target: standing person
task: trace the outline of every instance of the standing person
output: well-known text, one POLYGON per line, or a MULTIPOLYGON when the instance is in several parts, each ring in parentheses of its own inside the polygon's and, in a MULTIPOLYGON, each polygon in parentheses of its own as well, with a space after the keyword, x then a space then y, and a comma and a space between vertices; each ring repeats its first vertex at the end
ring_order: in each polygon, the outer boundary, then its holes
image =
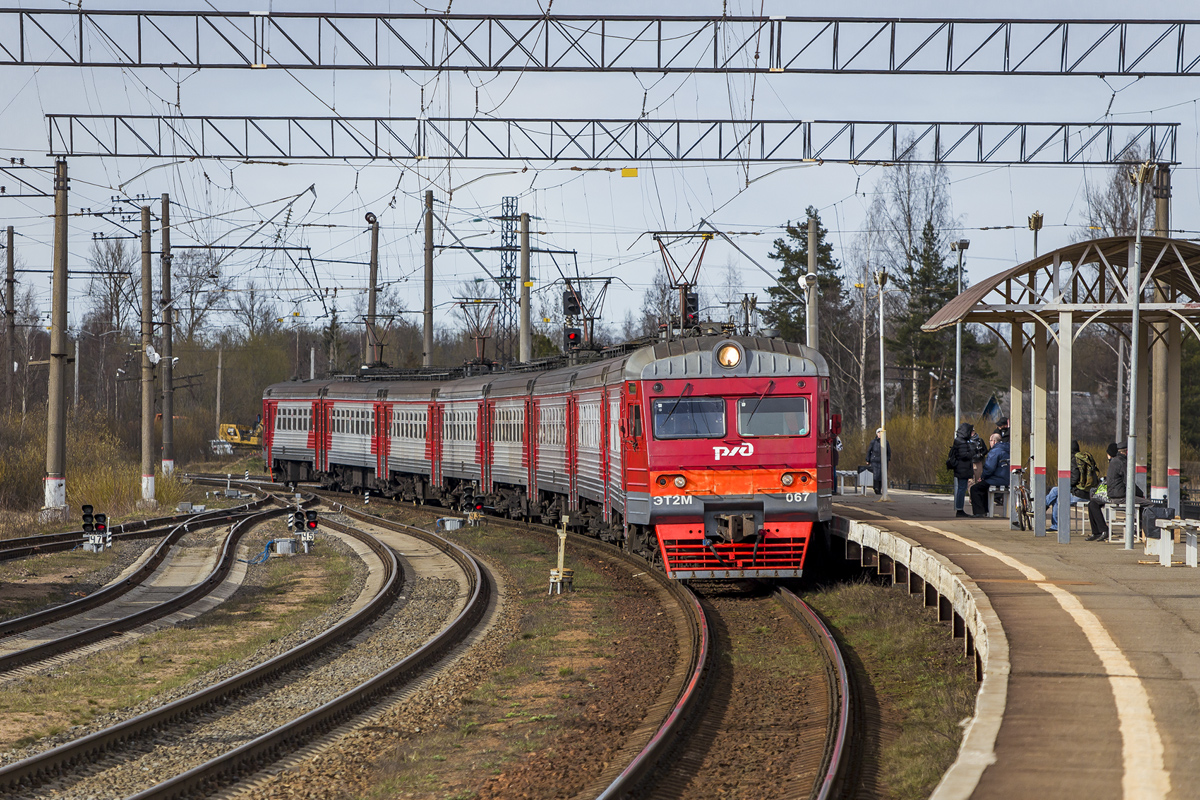
POLYGON ((976 451, 972 439, 977 439, 972 424, 964 422, 960 425, 950 448, 946 463, 946 468, 952 471, 955 481, 954 501, 956 517, 967 517, 964 506, 969 480, 974 476, 974 462, 976 451))
POLYGON ((991 446, 985 459, 982 479, 971 486, 970 493, 973 514, 978 517, 986 515, 988 487, 1007 487, 1009 483, 1009 463, 1010 447, 1009 442, 1003 441, 1000 433, 993 433, 990 438, 991 446))
POLYGON ((835 434, 831 449, 831 460, 834 476, 834 483, 833 494, 840 494, 838 488, 839 482, 837 473, 840 459, 840 455, 843 445, 839 435, 835 434))
POLYGON ((997 422, 997 426, 994 432, 995 434, 999 434, 1001 441, 1008 443, 1010 440, 1010 430, 1009 419, 1006 417, 1001 417, 997 422))
MULTIPOLYGON (((1092 532, 1086 541, 1099 541, 1109 536, 1108 525, 1104 519, 1103 508, 1108 501, 1118 505, 1124 503, 1126 496, 1127 473, 1126 458, 1127 446, 1123 443, 1111 443, 1106 452, 1109 460, 1105 482, 1105 493, 1095 492, 1088 503, 1089 520, 1092 532)), ((1135 487, 1135 495, 1142 496, 1140 488, 1135 487)))
MULTIPOLYGON (((881 435, 884 429, 880 428, 876 432, 876 436, 869 446, 867 460, 873 475, 873 487, 876 495, 882 494, 882 470, 881 435)), ((890 466, 892 451, 890 442, 887 447, 887 460, 890 466)))

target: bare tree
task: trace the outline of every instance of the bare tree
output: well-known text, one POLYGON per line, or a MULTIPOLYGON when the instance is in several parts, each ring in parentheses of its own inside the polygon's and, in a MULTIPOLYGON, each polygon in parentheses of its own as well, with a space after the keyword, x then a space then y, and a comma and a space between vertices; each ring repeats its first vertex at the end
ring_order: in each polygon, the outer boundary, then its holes
POLYGON ((90 279, 91 315, 107 324, 108 329, 124 333, 140 313, 140 267, 136 268, 141 252, 125 239, 118 238, 93 241, 88 263, 95 273, 90 279))
POLYGON ((234 303, 230 311, 245 329, 246 339, 254 339, 279 328, 274 305, 259 289, 254 281, 250 281, 243 290, 234 293, 234 303))
POLYGON ((212 314, 219 306, 228 287, 223 279, 217 259, 212 251, 187 249, 178 251, 172 260, 173 286, 173 304, 178 316, 177 332, 182 341, 193 342, 212 314))
MULTIPOLYGON (((1143 160, 1140 149, 1134 144, 1127 151, 1124 161, 1111 167, 1099 183, 1085 183, 1085 217, 1087 228, 1079 238, 1084 239, 1098 237, 1132 235, 1136 233, 1137 188, 1129 178, 1130 170, 1143 160)), ((1148 182, 1142 185, 1143 195, 1142 230, 1152 229, 1154 203, 1151 199, 1152 183, 1148 182)))

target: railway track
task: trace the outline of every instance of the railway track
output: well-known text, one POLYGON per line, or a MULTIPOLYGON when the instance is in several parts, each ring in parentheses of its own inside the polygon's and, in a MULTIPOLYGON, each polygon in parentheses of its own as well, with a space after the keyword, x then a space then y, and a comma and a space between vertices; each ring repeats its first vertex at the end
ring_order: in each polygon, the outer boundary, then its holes
POLYGON ((349 510, 346 514, 361 522, 360 526, 324 516, 323 525, 351 536, 366 546, 377 560, 379 576, 369 600, 324 633, 268 661, 189 696, 112 727, 1 769, 0 790, 13 797, 135 796, 141 798, 168 798, 208 794, 238 781, 365 710, 406 683, 426 673, 482 620, 493 590, 486 573, 467 553, 434 535, 349 510), (459 608, 452 600, 463 593, 457 582, 441 601, 457 613, 426 640, 409 643, 412 652, 397 662, 394 643, 369 649, 368 628, 382 617, 424 607, 406 585, 409 602, 394 610, 405 579, 394 551, 378 537, 359 529, 368 526, 417 539, 428 549, 436 549, 461 569, 466 598, 459 608), (344 678, 365 663, 379 666, 346 687, 344 678), (319 703, 298 703, 301 693, 321 698, 319 703), (317 681, 320 689, 300 690, 306 681, 317 681), (273 724, 281 715, 289 717, 279 725, 273 724))
POLYGON ((259 523, 287 512, 288 507, 281 499, 263 497, 261 505, 273 501, 280 503, 280 508, 254 510, 236 514, 205 514, 173 526, 148 559, 137 569, 123 580, 77 600, 6 622, 0 628, 4 636, 13 636, 23 632, 35 643, 25 647, 9 648, 0 657, 0 675, 67 653, 94 646, 111 638, 121 636, 186 608, 214 591, 223 583, 235 564, 237 548, 245 534, 259 523), (127 613, 118 610, 118 616, 62 634, 53 632, 53 624, 76 618, 108 603, 119 603, 121 597, 148 581, 164 563, 179 541, 191 531, 212 526, 215 521, 233 520, 211 571, 198 582, 181 591, 171 590, 166 599, 127 613), (48 638, 34 636, 40 630, 51 631, 48 638))
MULTIPOLYGON (((110 526, 114 541, 138 540, 167 534, 178 525, 189 524, 194 527, 201 522, 206 521, 216 524, 226 521, 238 514, 255 510, 270 502, 270 498, 264 496, 245 504, 229 509, 210 509, 203 512, 158 517, 119 523, 110 526)), ((10 560, 34 555, 75 549, 87 540, 81 529, 66 532, 0 540, 0 560, 10 560)))
MULTIPOLYGON (((697 595, 681 583, 668 580, 662 572, 645 572, 675 603, 666 603, 676 627, 680 656, 675 670, 641 727, 633 733, 602 775, 575 797, 609 799, 644 796, 698 797, 695 781, 706 753, 718 735, 723 720, 708 707, 714 693, 735 681, 726 668, 713 659, 714 634, 710 617, 697 595), (673 772, 682 777, 662 779, 673 772)), ((811 608, 787 589, 779 588, 762 601, 783 612, 812 644, 821 664, 811 685, 806 686, 805 708, 812 711, 804 723, 803 742, 792 755, 783 757, 782 771, 788 775, 788 792, 779 794, 779 786, 764 786, 762 796, 818 798, 822 800, 839 797, 850 746, 850 685, 845 662, 830 631, 811 608)), ((587 537, 572 535, 568 537, 573 548, 584 548, 605 558, 617 557, 644 572, 644 560, 587 537)), ((488 524, 553 535, 552 529, 489 516, 488 524)), ((334 493, 317 491, 337 504, 347 502, 334 493)), ((769 705, 788 700, 769 695, 769 705)), ((766 719, 763 727, 772 728, 772 720, 766 719)), ((789 731, 784 738, 798 738, 789 731)))

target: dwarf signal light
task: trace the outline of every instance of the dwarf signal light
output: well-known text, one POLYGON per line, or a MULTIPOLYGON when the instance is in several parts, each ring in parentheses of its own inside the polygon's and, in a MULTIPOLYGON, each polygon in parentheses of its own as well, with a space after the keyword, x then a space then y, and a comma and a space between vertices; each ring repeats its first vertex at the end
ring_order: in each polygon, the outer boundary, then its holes
POLYGON ((83 505, 81 509, 82 513, 82 530, 86 533, 90 533, 94 531, 94 521, 93 511, 94 509, 92 505, 83 505))
POLYGON ((107 518, 106 514, 101 513, 94 515, 94 532, 97 534, 105 534, 108 528, 107 523, 107 518))
POLYGON ((306 521, 305 512, 301 510, 296 510, 289 520, 289 527, 297 531, 304 529, 306 521))
POLYGON ((308 531, 315 531, 318 527, 318 516, 316 511, 310 511, 312 510, 306 512, 305 517, 305 526, 308 531))

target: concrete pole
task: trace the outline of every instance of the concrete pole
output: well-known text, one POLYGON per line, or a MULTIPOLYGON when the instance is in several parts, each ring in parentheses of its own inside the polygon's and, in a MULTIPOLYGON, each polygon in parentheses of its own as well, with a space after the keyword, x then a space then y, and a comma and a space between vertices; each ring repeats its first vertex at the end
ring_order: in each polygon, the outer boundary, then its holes
POLYGON ((174 470, 173 421, 173 323, 175 314, 172 304, 172 261, 169 218, 169 195, 165 192, 161 198, 161 208, 162 248, 161 259, 162 359, 160 363, 160 372, 162 384, 162 471, 165 478, 170 478, 174 470))
MULTIPOLYGON (((379 231, 378 220, 373 213, 367 212, 366 219, 370 226, 371 236, 367 321, 367 334, 370 350, 368 365, 377 366, 381 360, 381 349, 376 328, 376 311, 378 280, 378 249, 379 231)), ((297 372, 299 372, 299 363, 297 363, 297 372)))
POLYGON ((218 355, 216 393, 215 413, 216 417, 215 422, 219 439, 219 432, 222 421, 221 416, 222 394, 223 366, 223 346, 219 346, 218 355))
MULTIPOLYGON (((1048 388, 1047 384, 1048 362, 1048 339, 1045 327, 1039 323, 1033 326, 1033 345, 1034 355, 1031 378, 1033 386, 1032 447, 1033 460, 1030 481, 1034 518, 1034 533, 1036 537, 1044 537, 1046 533, 1045 498, 1046 494, 1046 469, 1048 457, 1047 412, 1048 388)), ((1023 462, 1013 461, 1010 453, 1010 466, 1021 466, 1023 462)))
POLYGON ((6 328, 7 360, 4 366, 6 390, 6 399, 7 407, 10 413, 13 407, 15 382, 14 366, 16 359, 15 349, 16 345, 15 320, 15 269, 14 230, 13 226, 7 226, 7 263, 5 296, 6 328))
POLYGON ((422 367, 432 367, 433 333, 433 256, 434 250, 433 243, 433 190, 427 190, 425 194, 425 227, 424 280, 423 333, 423 354, 422 367))
POLYGON ((80 338, 76 337, 74 344, 74 370, 73 397, 72 408, 75 413, 78 409, 79 395, 80 365, 80 338))
POLYGON ((810 348, 819 349, 819 329, 818 325, 819 305, 817 270, 817 217, 808 217, 808 237, 807 241, 808 271, 805 278, 806 286, 806 343, 810 348))
POLYGON ((532 360, 532 336, 530 306, 531 281, 530 262, 529 215, 526 211, 520 214, 520 278, 521 282, 519 300, 519 359, 523 364, 532 360))
MULTIPOLYGON (((1178 325, 1177 321, 1166 323, 1157 323, 1152 326, 1152 360, 1153 364, 1151 398, 1152 441, 1151 485, 1149 496, 1153 498, 1166 498, 1168 494, 1169 473, 1168 466, 1168 342, 1168 326, 1178 325)), ((1159 164, 1156 168, 1153 192, 1155 203, 1155 236, 1169 238, 1170 175, 1169 165, 1159 164)), ((1156 279, 1154 283, 1154 303, 1168 302, 1164 284, 1156 279)))
MULTIPOLYGON (((1014 470, 1024 463, 1024 361, 1025 346, 1023 325, 1017 321, 1010 325, 1010 375, 1009 412, 1008 416, 1010 424, 1010 498, 1015 497, 1020 481, 1020 474, 1014 470)), ((1010 529, 1018 529, 1018 524, 1016 503, 1009 501, 1010 529)))
POLYGON ((151 217, 150 206, 143 206, 141 210, 141 243, 142 247, 141 280, 141 338, 142 360, 141 445, 141 503, 146 507, 153 507, 155 503, 155 484, 153 444, 154 440, 153 424, 154 414, 154 373, 149 354, 152 343, 153 327, 152 282, 151 217))
POLYGON ((66 414, 65 375, 67 355, 66 327, 67 323, 67 291, 68 269, 67 227, 68 178, 66 160, 58 160, 55 169, 55 219, 50 354, 47 415, 47 451, 42 518, 46 521, 66 519, 65 441, 66 414))
POLYGON ((1118 356, 1116 388, 1117 392, 1116 396, 1115 427, 1114 441, 1119 441, 1124 428, 1125 392, 1126 338, 1121 334, 1118 345, 1118 356))
POLYGON ((1137 194, 1135 252, 1127 271, 1128 290, 1131 312, 1129 411, 1126 495, 1125 502, 1127 511, 1125 523, 1124 549, 1133 550, 1136 518, 1134 502, 1135 498, 1135 477, 1137 473, 1137 424, 1140 380, 1142 337, 1140 315, 1140 285, 1141 281, 1143 192, 1142 188, 1148 172, 1148 163, 1137 168, 1134 184, 1137 194))
MULTIPOLYGON (((1070 543, 1071 513, 1071 466, 1072 417, 1073 327, 1073 315, 1071 311, 1061 311, 1059 316, 1058 363, 1059 368, 1058 395, 1059 399, 1058 410, 1057 507, 1058 524, 1057 543, 1064 544, 1070 543)), ((1044 513, 1038 516, 1044 519, 1044 513)))
POLYGON ((884 307, 884 290, 887 278, 886 273, 881 271, 876 277, 879 288, 879 349, 880 425, 881 431, 880 435, 881 483, 881 501, 888 501, 888 446, 886 428, 885 360, 884 307))
POLYGON ((315 380, 315 345, 310 345, 310 380, 315 380))
MULTIPOLYGON (((961 371, 962 349, 962 324, 960 320, 955 326, 956 347, 955 356, 954 400, 955 418, 954 427, 956 436, 961 422, 961 371)), ((957 287, 956 296, 962 295, 962 270, 963 248, 960 243, 954 243, 958 258, 957 273, 957 287)))

